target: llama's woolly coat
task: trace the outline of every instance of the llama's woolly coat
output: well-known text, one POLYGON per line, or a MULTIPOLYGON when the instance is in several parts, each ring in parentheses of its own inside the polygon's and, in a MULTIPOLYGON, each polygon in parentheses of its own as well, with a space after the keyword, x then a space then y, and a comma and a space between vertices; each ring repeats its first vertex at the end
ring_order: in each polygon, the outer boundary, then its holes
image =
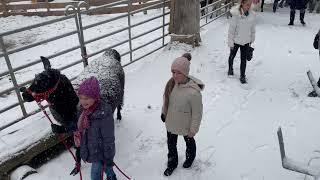
POLYGON ((125 77, 123 69, 121 65, 120 59, 116 59, 114 53, 116 52, 109 50, 111 51, 106 51, 103 55, 98 58, 93 60, 89 60, 89 64, 84 70, 72 83, 76 91, 78 90, 80 84, 86 79, 94 75, 98 80, 100 84, 102 98, 106 99, 108 103, 112 106, 113 112, 118 106, 123 104, 124 84, 124 79, 125 77))

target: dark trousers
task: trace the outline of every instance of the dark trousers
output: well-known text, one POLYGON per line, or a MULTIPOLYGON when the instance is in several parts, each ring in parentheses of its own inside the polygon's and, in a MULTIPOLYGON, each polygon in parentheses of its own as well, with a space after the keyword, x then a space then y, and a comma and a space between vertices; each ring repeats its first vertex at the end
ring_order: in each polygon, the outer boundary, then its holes
POLYGON ((241 77, 245 77, 246 66, 247 60, 247 55, 249 44, 250 43, 248 43, 244 45, 234 44, 234 47, 230 50, 229 61, 228 59, 229 67, 229 71, 232 70, 233 72, 233 65, 234 59, 236 55, 239 48, 240 46, 240 60, 241 58, 240 67, 240 73, 241 77))
POLYGON ((262 0, 261 5, 261 12, 263 12, 264 2, 264 0, 262 0))
MULTIPOLYGON (((178 164, 178 160, 177 143, 178 135, 167 132, 167 136, 168 154, 168 165, 166 165, 170 168, 176 168, 178 164)), ((193 162, 196 156, 196 145, 194 137, 190 138, 188 136, 184 136, 184 138, 186 145, 186 160, 193 162)))
MULTIPOLYGON (((291 8, 290 11, 290 22, 294 22, 295 17, 295 13, 296 9, 295 8, 291 8)), ((300 21, 304 21, 305 11, 305 9, 300 9, 300 21)))

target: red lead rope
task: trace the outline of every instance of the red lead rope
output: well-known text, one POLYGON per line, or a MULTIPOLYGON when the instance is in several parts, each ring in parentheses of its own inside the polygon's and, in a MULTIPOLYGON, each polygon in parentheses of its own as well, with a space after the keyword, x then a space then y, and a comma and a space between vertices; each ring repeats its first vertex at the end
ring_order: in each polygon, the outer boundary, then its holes
MULTIPOLYGON (((69 151, 73 158, 76 163, 77 168, 79 171, 80 176, 80 180, 82 180, 82 176, 81 169, 79 165, 76 160, 76 158, 74 154, 71 150, 69 146, 68 146, 64 140, 63 136, 61 135, 58 136, 60 142, 62 142, 67 150, 69 151)), ((37 101, 37 103, 40 108, 50 122, 52 125, 53 123, 53 122, 42 105, 41 106, 41 101, 37 101)))
POLYGON ((121 174, 127 178, 129 180, 131 180, 131 178, 124 173, 115 163, 114 164, 121 174))

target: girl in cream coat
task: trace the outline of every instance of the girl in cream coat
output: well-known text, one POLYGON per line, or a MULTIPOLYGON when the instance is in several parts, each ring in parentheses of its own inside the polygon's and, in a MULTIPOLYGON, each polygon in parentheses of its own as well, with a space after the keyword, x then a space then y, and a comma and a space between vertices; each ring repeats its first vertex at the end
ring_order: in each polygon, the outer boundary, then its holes
POLYGON ((172 75, 175 84, 169 96, 168 107, 163 107, 163 109, 167 109, 164 120, 166 125, 167 133, 168 157, 168 162, 166 170, 164 172, 164 176, 170 176, 178 164, 177 139, 179 134, 183 136, 187 146, 186 151, 186 159, 182 166, 185 168, 191 167, 196 155, 196 145, 194 137, 199 130, 200 124, 202 117, 202 112, 203 108, 201 91, 204 89, 204 84, 199 80, 189 75, 189 71, 190 63, 185 57, 179 57, 173 62, 171 67, 172 75))

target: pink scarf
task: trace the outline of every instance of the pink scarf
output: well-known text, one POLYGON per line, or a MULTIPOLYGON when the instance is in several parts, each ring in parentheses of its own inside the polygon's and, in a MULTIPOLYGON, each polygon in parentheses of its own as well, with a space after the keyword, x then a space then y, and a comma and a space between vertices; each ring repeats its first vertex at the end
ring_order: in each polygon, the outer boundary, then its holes
POLYGON ((92 106, 87 109, 84 109, 82 113, 79 118, 78 123, 77 122, 78 129, 74 134, 74 139, 75 145, 76 147, 80 147, 81 142, 81 138, 83 134, 84 131, 90 127, 90 122, 89 115, 91 115, 96 109, 100 103, 100 102, 98 99, 92 106))

